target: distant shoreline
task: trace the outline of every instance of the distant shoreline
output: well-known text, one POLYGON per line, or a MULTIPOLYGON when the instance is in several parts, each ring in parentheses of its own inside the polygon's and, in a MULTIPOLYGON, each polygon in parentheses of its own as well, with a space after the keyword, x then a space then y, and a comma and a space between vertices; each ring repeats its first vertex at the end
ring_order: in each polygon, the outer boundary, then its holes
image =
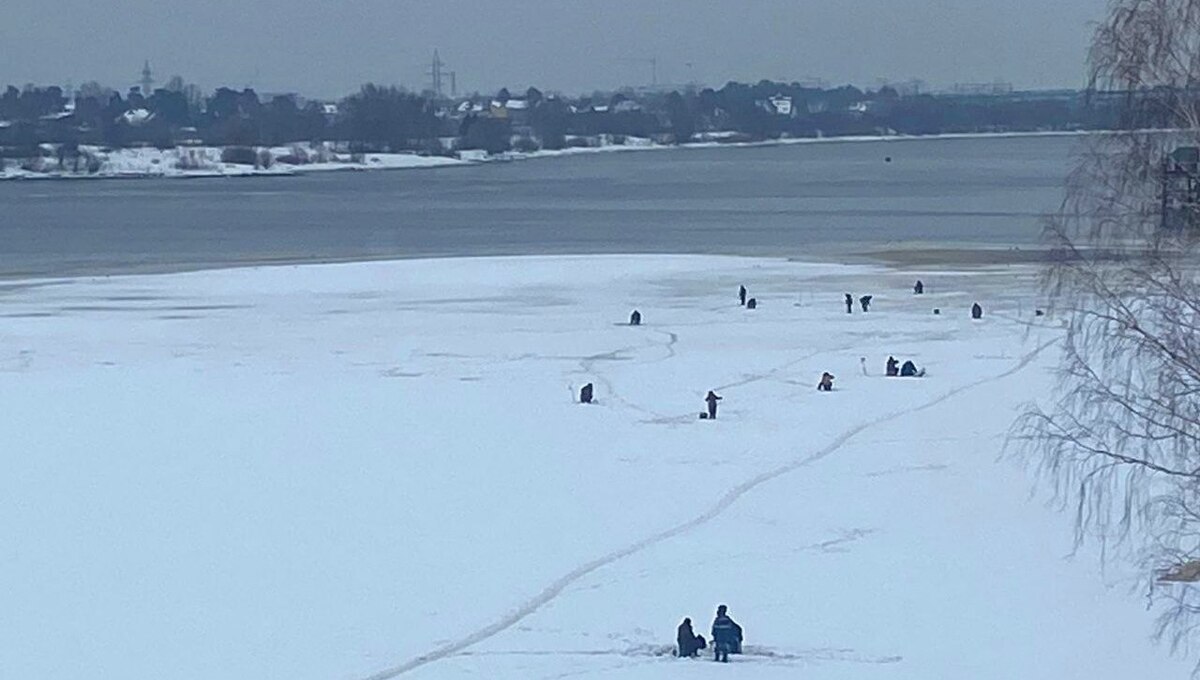
MULTIPOLYGON (((327 172, 367 172, 477 166, 485 164, 604 153, 727 148, 752 148, 814 144, 899 143, 915 141, 953 141, 957 140, 1077 137, 1112 134, 1118 131, 1084 130, 1080 131, 1048 131, 953 133, 926 135, 865 135, 801 138, 785 138, 755 141, 723 141, 722 137, 732 133, 707 133, 709 138, 681 145, 658 144, 647 138, 627 137, 623 145, 602 139, 594 146, 524 152, 508 152, 492 155, 469 151, 460 152, 456 157, 393 153, 365 153, 361 161, 344 159, 350 154, 340 154, 337 160, 293 165, 277 161, 267 168, 220 162, 222 147, 178 147, 164 150, 144 148, 119 149, 105 153, 105 166, 96 173, 10 169, 0 171, 0 181, 29 180, 198 179, 246 177, 286 177, 327 172), (183 158, 202 156, 206 167, 189 169, 180 166, 183 158)), ((276 158, 286 155, 288 147, 268 149, 276 158)))

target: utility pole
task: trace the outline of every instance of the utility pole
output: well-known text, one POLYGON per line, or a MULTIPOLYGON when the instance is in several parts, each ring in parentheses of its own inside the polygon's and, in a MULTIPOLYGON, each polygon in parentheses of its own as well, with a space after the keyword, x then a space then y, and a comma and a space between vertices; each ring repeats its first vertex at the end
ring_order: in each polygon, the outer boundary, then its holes
POLYGON ((456 71, 450 71, 449 73, 450 79, 451 98, 457 98, 457 82, 456 78, 457 74, 456 71))

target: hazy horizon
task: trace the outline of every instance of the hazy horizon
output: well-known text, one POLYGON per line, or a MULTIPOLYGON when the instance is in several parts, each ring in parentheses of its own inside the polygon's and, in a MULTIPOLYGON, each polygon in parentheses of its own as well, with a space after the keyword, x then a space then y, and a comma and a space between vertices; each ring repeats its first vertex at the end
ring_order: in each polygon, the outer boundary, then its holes
POLYGON ((339 6, 316 0, 207 1, 152 0, 59 0, 52 5, 34 0, 7 0, 0 16, 0 84, 75 84, 93 80, 119 89, 136 84, 144 59, 150 60, 158 85, 176 74, 207 89, 222 85, 322 97, 341 97, 369 81, 425 89, 432 52, 438 48, 448 71, 457 71, 459 92, 530 87, 573 93, 650 83, 656 58, 658 83, 720 85, 730 80, 821 81, 875 88, 883 81, 922 80, 935 88, 962 82, 1010 81, 1017 89, 1077 88, 1084 82, 1084 60, 1092 22, 1102 19, 1107 0, 1012 0, 1002 6, 972 0, 950 3, 944 0, 758 1, 713 0, 698 7, 680 0, 587 2, 580 0, 527 0, 518 6, 451 0, 435 4, 382 0, 366 0, 339 6))

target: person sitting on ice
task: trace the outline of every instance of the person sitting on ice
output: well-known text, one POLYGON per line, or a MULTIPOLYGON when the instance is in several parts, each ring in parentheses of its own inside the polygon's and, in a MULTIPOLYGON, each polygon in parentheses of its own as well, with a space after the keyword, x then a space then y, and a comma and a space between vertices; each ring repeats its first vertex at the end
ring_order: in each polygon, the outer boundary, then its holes
POLYGON ((900 377, 922 377, 925 373, 923 369, 919 370, 911 360, 907 360, 900 368, 900 377))
POLYGON ((851 315, 853 307, 853 297, 851 293, 846 293, 845 296, 846 313, 851 315))
POLYGON ((886 376, 891 377, 895 377, 899 375, 899 363, 894 356, 889 356, 889 357, 886 363, 886 376))
POLYGON ((983 309, 980 304, 976 302, 972 305, 971 312, 972 318, 977 320, 982 318, 983 313, 983 309))
POLYGON ((594 389, 592 383, 588 383, 583 386, 580 392, 580 403, 587 404, 592 403, 594 389))
POLYGON ((822 391, 831 392, 833 388, 833 381, 835 377, 828 372, 823 372, 820 381, 817 386, 818 391, 822 391))
POLYGON ((681 658, 697 657, 700 650, 705 649, 707 645, 705 638, 695 634, 692 627, 692 623, 690 618, 684 618, 677 630, 677 656, 681 658))
POLYGON ((922 295, 924 291, 924 285, 921 280, 917 280, 914 286, 914 294, 918 295, 922 295))
POLYGON ((742 628, 727 615, 727 606, 722 604, 718 607, 716 616, 712 625, 712 636, 714 651, 714 661, 728 662, 729 653, 737 654, 741 653, 743 634, 742 628))
POLYGON ((723 398, 715 393, 716 392, 709 390, 705 398, 707 406, 707 419, 716 419, 717 415, 717 402, 723 398))
POLYGON ((757 309, 757 302, 756 298, 749 298, 746 303, 746 308, 752 310, 757 309))
POLYGON ((642 316, 639 311, 635 309, 632 313, 629 322, 631 326, 637 326, 641 324, 642 316))
POLYGON ((747 296, 747 290, 744 285, 739 285, 739 289, 738 293, 740 305, 744 306, 746 304, 747 296))
POLYGON ((863 312, 868 312, 873 296, 869 295, 866 295, 859 298, 859 301, 861 305, 863 312))

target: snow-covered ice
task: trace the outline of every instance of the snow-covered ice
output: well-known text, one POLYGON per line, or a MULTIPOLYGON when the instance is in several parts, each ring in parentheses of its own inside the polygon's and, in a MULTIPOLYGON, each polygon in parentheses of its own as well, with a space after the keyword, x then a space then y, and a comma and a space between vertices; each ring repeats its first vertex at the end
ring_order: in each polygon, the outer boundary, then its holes
POLYGON ((920 272, 928 294, 912 296, 913 271, 764 260, 679 255, 425 260, 0 283, 0 578, 0 677, 201 679, 532 678, 1094 679, 1186 677, 1192 666, 1150 642, 1151 618, 1128 573, 1101 570, 1087 549, 1071 559, 1070 517, 1047 508, 1019 463, 999 458, 1005 433, 1024 402, 1050 392, 1058 333, 1053 319, 1036 318, 1032 269, 920 272), (676 625, 688 615, 704 635, 719 602, 746 628, 748 653, 725 665, 669 657, 676 625), (928 368, 924 380, 881 378, 888 353, 928 368), (844 292, 875 295, 871 313, 844 313, 844 292), (709 388, 725 396, 717 421, 698 420, 709 388), (739 282, 761 303, 752 313, 736 303, 739 282), (595 382, 597 404, 573 403, 580 385, 595 382), (838 376, 834 393, 814 390, 825 369, 838 376), (987 312, 982 322, 970 321, 967 307, 979 299, 987 312), (645 325, 623 325, 636 307, 645 325))

